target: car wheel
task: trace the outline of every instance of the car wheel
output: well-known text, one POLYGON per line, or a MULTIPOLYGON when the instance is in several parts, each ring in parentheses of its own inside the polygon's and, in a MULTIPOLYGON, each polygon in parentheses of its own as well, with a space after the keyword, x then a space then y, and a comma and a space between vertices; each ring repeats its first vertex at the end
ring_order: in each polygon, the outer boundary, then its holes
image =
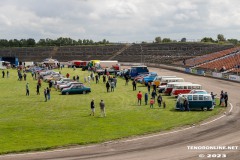
POLYGON ((69 92, 66 92, 66 95, 69 95, 69 92))
POLYGON ((84 91, 83 90, 83 94, 86 94, 88 92, 84 91))

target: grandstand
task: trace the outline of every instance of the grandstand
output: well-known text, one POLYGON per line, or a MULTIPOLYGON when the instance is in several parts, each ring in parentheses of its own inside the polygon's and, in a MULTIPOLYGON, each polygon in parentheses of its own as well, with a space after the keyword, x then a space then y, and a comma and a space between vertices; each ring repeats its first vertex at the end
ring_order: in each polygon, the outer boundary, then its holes
POLYGON ((192 66, 229 54, 237 50, 237 48, 235 48, 231 45, 223 45, 191 42, 189 43, 182 43, 162 43, 158 44, 154 43, 150 44, 118 44, 104 45, 92 46, 88 45, 84 46, 72 46, 50 47, 38 47, 8 48, 4 48, 0 49, 0 57, 18 57, 19 61, 30 61, 41 62, 43 59, 51 57, 60 61, 69 61, 74 59, 85 60, 99 59, 100 60, 117 60, 121 62, 151 63, 159 63, 177 65, 183 65, 182 60, 187 58, 186 63, 188 66, 192 66), (216 57, 207 58, 210 54, 207 53, 214 53, 216 57), (204 55, 206 59, 200 61, 204 55), (195 59, 191 59, 197 56, 201 56, 195 59), (192 63, 193 61, 198 63, 194 64, 192 63))

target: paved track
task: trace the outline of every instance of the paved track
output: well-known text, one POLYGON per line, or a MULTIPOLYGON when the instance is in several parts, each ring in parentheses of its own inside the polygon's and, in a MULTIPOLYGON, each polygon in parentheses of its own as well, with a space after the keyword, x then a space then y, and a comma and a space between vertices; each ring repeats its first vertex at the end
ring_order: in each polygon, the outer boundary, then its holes
POLYGON ((132 139, 127 139, 100 144, 66 149, 62 149, 44 152, 40 152, 23 154, 15 154, 0 156, 0 159, 9 159, 26 160, 31 159, 40 160, 44 159, 73 160, 85 159, 98 160, 124 160, 128 159, 135 160, 188 160, 213 159, 236 160, 240 160, 240 108, 239 110, 240 102, 240 98, 239 94, 240 84, 216 79, 190 75, 168 70, 152 68, 151 71, 156 71, 160 75, 175 75, 179 77, 183 77, 185 81, 189 81, 202 84, 203 88, 209 91, 213 91, 219 95, 221 90, 227 91, 229 95, 229 99, 233 107, 230 113, 231 105, 227 109, 226 114, 219 115, 210 119, 210 123, 203 122, 202 125, 189 126, 172 131, 150 135, 137 137, 132 139), (189 150, 186 146, 238 146, 238 150, 189 150), (222 154, 226 154, 226 158, 207 158, 208 154, 222 154), (205 154, 200 156, 206 156, 201 158, 199 158, 199 154, 205 154), (219 118, 218 121, 214 119, 219 118))

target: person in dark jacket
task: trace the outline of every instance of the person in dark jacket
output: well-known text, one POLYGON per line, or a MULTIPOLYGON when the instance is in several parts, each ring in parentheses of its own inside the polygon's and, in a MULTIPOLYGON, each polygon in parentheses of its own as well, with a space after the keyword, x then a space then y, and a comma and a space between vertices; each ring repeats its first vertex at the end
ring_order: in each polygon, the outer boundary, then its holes
POLYGON ((90 104, 91 109, 91 113, 90 116, 93 115, 94 117, 95 111, 95 107, 94 100, 93 98, 90 104))
POLYGON ((148 93, 145 93, 144 97, 145 103, 146 106, 148 102, 148 93))
POLYGON ((133 87, 133 91, 137 90, 136 89, 136 81, 134 79, 132 83, 133 87))
POLYGON ((110 84, 107 80, 106 84, 107 92, 109 92, 110 84))
POLYGON ((227 107, 228 101, 228 95, 226 91, 224 95, 225 103, 225 107, 227 107))
POLYGON ((159 96, 157 98, 158 106, 161 107, 162 99, 162 97, 159 93, 159 96))

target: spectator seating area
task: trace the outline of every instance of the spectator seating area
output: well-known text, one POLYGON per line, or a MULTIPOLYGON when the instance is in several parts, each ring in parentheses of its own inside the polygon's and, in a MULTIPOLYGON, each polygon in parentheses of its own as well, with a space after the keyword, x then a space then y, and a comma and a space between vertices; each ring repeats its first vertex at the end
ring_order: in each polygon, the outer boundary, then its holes
MULTIPOLYGON (((200 56, 197 56, 197 57, 185 60, 185 66, 193 67, 199 65, 200 65, 204 63, 210 62, 211 61, 228 55, 233 54, 239 51, 240 49, 240 47, 236 47, 232 48, 216 52, 213 53, 200 56)), ((180 64, 184 62, 178 62, 175 64, 180 64)))
POLYGON ((213 70, 217 71, 215 70, 222 72, 226 71, 231 70, 234 68, 236 68, 236 66, 240 64, 240 51, 239 49, 236 53, 235 49, 233 53, 232 51, 231 54, 226 55, 223 57, 221 57, 217 59, 215 59, 206 63, 200 65, 196 68, 206 69, 209 70, 213 70))

